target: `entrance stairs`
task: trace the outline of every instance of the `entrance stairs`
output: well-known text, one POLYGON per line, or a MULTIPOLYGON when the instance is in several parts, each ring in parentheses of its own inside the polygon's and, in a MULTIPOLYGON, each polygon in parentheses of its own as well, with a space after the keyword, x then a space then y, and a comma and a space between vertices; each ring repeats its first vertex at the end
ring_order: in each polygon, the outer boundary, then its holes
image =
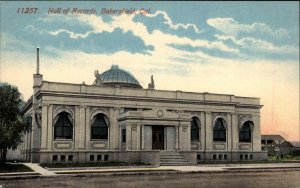
POLYGON ((160 151, 160 166, 188 166, 192 164, 186 160, 179 152, 175 151, 169 151, 164 150, 160 151))

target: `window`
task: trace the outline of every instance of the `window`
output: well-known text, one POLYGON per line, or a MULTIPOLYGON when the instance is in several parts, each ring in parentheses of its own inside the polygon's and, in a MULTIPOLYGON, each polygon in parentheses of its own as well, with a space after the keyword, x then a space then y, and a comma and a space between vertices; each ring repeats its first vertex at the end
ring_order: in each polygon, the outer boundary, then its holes
POLYGON ((227 160, 227 155, 224 155, 224 160, 227 160))
POLYGON ((58 116, 58 118, 54 126, 54 139, 72 139, 73 130, 73 126, 71 120, 71 115, 65 112, 61 112, 58 116))
POLYGON ((90 155, 90 162, 93 162, 94 160, 94 155, 90 155))
POLYGON ((219 154, 219 160, 222 160, 222 156, 223 155, 219 154))
POLYGON ((57 162, 58 160, 58 156, 57 155, 53 155, 52 158, 52 162, 57 162))
POLYGON ((201 160, 201 155, 199 153, 197 156, 197 160, 201 160))
POLYGON ((213 141, 221 141, 226 142, 226 133, 225 124, 225 120, 221 118, 218 118, 215 122, 214 128, 213 131, 213 141))
POLYGON ((243 160, 243 155, 240 155, 240 160, 243 160))
POLYGON ((68 155, 68 162, 73 162, 73 155, 68 155))
POLYGON ((125 107, 124 112, 133 111, 137 111, 137 108, 126 108, 125 107))
POLYGON ((248 160, 248 155, 245 155, 245 160, 248 160))
POLYGON ((60 161, 63 162, 67 161, 66 160, 66 156, 65 155, 61 155, 60 157, 60 161))
POLYGON ((240 130, 239 135, 239 141, 242 142, 251 142, 251 131, 250 127, 252 123, 253 124, 252 122, 248 121, 246 122, 245 122, 240 130))
POLYGON ((126 142, 126 129, 122 129, 122 141, 123 143, 126 142))
POLYGON ((97 155, 97 160, 98 162, 101 161, 102 157, 101 155, 97 155))
POLYGON ((254 155, 250 154, 250 160, 253 160, 253 156, 254 155))
POLYGON ((104 155, 104 161, 108 161, 109 155, 104 155))
POLYGON ((193 116, 191 123, 191 140, 194 141, 199 141, 199 125, 198 121, 199 122, 198 118, 194 117, 193 116))
POLYGON ((217 157, 214 153, 213 158, 215 161, 217 158, 217 157))
POLYGON ((91 139, 108 139, 108 120, 106 116, 102 114, 97 114, 94 119, 91 128, 91 139))

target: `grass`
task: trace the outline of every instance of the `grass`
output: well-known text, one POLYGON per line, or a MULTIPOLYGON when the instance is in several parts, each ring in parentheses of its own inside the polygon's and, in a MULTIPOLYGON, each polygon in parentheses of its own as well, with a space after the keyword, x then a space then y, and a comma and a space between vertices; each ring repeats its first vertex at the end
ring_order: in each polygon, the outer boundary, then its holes
POLYGON ((5 173, 20 172, 33 172, 31 171, 33 170, 28 167, 22 164, 10 164, 8 163, 2 166, 0 166, 0 173, 5 173))
POLYGON ((271 163, 300 163, 300 156, 285 156, 283 159, 279 158, 279 160, 276 160, 277 157, 275 156, 269 156, 267 160, 252 160, 234 161, 217 161, 219 160, 213 161, 203 161, 197 163, 200 164, 255 164, 260 163, 258 164, 271 163))
POLYGON ((94 163, 61 163, 45 164, 41 164, 42 167, 55 168, 60 168, 77 167, 102 167, 119 166, 134 166, 149 165, 149 164, 138 162, 131 163, 121 162, 98 162, 94 163))
POLYGON ((281 159, 280 156, 278 161, 276 156, 269 156, 268 159, 269 162, 300 162, 300 156, 296 156, 288 155, 286 157, 285 155, 283 159, 281 159))

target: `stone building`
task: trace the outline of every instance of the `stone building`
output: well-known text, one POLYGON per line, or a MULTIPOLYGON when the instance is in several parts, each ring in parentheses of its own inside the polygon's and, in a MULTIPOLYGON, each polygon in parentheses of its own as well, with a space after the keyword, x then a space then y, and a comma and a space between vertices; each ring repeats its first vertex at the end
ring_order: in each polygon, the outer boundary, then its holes
POLYGON ((39 72, 39 62, 37 62, 37 72, 33 76, 33 86, 34 94, 27 102, 22 112, 32 121, 32 130, 24 136, 24 141, 21 147, 22 160, 42 163, 65 162, 127 161, 132 162, 142 162, 156 165, 195 164, 202 161, 219 160, 223 161, 250 160, 260 160, 266 158, 266 152, 261 152, 260 113, 261 104, 259 98, 242 97, 223 94, 185 92, 179 90, 175 91, 156 90, 153 77, 152 77, 147 89, 143 88, 132 74, 114 65, 108 70, 100 74, 95 70, 95 80, 92 85, 51 82, 43 80, 43 76, 39 72))

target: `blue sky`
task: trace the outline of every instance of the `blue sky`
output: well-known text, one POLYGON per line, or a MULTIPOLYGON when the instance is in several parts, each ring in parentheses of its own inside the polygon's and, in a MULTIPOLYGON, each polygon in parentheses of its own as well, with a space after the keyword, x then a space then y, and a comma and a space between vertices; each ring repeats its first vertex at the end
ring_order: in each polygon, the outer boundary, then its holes
MULTIPOLYGON (((153 14, 157 11, 165 12, 154 17, 149 17, 142 15, 137 15, 132 19, 136 23, 142 23, 147 27, 147 31, 151 33, 155 30, 161 31, 167 34, 188 38, 194 40, 207 40, 213 42, 219 42, 239 52, 233 56, 232 52, 222 53, 225 52, 217 48, 217 52, 206 47, 199 48, 188 45, 178 45, 174 44, 168 45, 174 48, 189 51, 202 51, 207 54, 216 56, 235 58, 247 56, 264 57, 269 59, 273 58, 294 59, 298 58, 297 48, 299 44, 298 11, 297 11, 299 3, 295 2, 191 2, 184 3, 182 2, 135 2, 131 4, 127 2, 88 2, 90 3, 76 2, 55 3, 51 2, 1 2, 2 9, 1 30, 5 35, 13 36, 16 39, 33 46, 39 46, 43 48, 55 46, 62 50, 77 50, 89 53, 114 53, 118 51, 123 50, 134 53, 151 53, 154 46, 143 44, 143 39, 129 31, 123 34, 124 29, 116 27, 112 32, 108 32, 94 33, 83 39, 73 39, 69 37, 68 33, 62 32, 58 35, 50 35, 45 31, 52 32, 62 29, 79 34, 83 34, 92 30, 91 26, 77 21, 74 15, 62 16, 67 17, 73 16, 73 19, 62 19, 48 14, 48 8, 69 8, 76 7, 89 9, 94 8, 106 23, 110 23, 111 19, 111 15, 106 15, 100 14, 102 8, 122 9, 123 8, 134 8, 137 10, 144 7, 150 9, 153 14), (18 7, 37 7, 40 13, 34 15, 18 14, 15 13, 18 7), (180 27, 176 29, 172 29, 166 22, 166 15, 170 18, 173 24, 192 24, 187 28, 180 27), (118 44, 107 42, 112 41, 118 37, 118 44), (48 17, 53 17, 51 21, 46 21, 48 17), (101 47, 95 45, 101 41, 101 47), (61 41, 58 46, 58 41, 61 41), (194 29, 197 28, 198 32, 194 29)), ((15 45, 12 43, 2 45, 2 50, 25 50, 22 46, 15 45)))
POLYGON ((100 73, 110 68, 111 64, 117 64, 122 68, 131 72, 140 82, 145 89, 153 73, 157 89, 223 93, 247 96, 260 97, 263 105, 262 114, 262 131, 266 133, 273 131, 291 138, 296 139, 295 129, 299 129, 299 2, 149 2, 35 2, 0 2, 1 12, 1 82, 8 82, 18 86, 26 100, 32 93, 32 75, 35 70, 36 47, 40 47, 41 65, 41 70, 45 80, 63 82, 92 84, 94 80, 93 71, 98 68, 100 73), (49 8, 61 8, 61 12, 66 8, 95 9, 98 14, 48 14, 49 8), (136 9, 136 14, 132 15, 120 14, 100 14, 103 8, 116 10, 123 9, 136 9), (39 9, 37 14, 17 14, 17 8, 35 7, 39 9), (150 14, 138 14, 141 8, 150 9, 150 14), (285 121, 289 121, 291 125, 287 129, 285 121))

